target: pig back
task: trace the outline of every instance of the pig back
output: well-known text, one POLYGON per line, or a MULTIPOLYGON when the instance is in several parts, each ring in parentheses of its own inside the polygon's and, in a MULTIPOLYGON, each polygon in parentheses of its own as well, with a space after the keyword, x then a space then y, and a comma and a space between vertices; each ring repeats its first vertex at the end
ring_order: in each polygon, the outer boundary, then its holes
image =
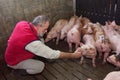
POLYGON ((86 34, 83 36, 83 40, 84 44, 90 45, 88 44, 92 45, 95 45, 95 41, 94 36, 93 34, 86 34))
POLYGON ((107 76, 102 80, 120 80, 120 71, 114 71, 107 74, 107 76))
POLYGON ((90 57, 95 57, 97 53, 96 54, 95 41, 93 35, 94 34, 85 34, 83 38, 84 44, 89 47, 87 49, 86 48, 87 52, 85 56, 90 57))
POLYGON ((78 25, 74 25, 74 27, 72 29, 68 31, 67 36, 67 42, 70 42, 79 43, 81 39, 81 35, 78 29, 78 25))
POLYGON ((77 18, 77 16, 72 16, 67 24, 62 28, 61 33, 60 39, 62 39, 66 37, 68 32, 73 26, 74 25, 77 18))
POLYGON ((60 35, 61 31, 61 30, 68 22, 68 20, 64 19, 59 19, 48 33, 46 37, 45 42, 47 42, 54 38, 58 37, 60 35))
POLYGON ((55 31, 60 32, 63 27, 68 23, 68 20, 64 19, 59 19, 55 24, 51 30, 57 30, 55 31))

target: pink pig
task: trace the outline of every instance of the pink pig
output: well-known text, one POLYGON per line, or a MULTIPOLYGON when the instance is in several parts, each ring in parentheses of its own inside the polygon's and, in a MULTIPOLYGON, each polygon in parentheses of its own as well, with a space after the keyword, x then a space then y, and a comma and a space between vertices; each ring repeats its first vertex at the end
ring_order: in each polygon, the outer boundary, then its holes
POLYGON ((92 58, 92 63, 93 67, 96 67, 95 61, 97 53, 96 50, 95 45, 95 41, 93 35, 94 34, 85 34, 83 37, 84 44, 81 45, 82 52, 83 56, 82 55, 80 63, 82 64, 83 58, 84 58, 83 55, 84 56, 88 58, 92 58))
POLYGON ((112 23, 110 25, 107 21, 106 24, 103 28, 110 41, 112 50, 117 53, 115 55, 114 57, 114 55, 108 57, 107 60, 109 62, 115 65, 119 65, 116 60, 115 56, 117 55, 119 55, 120 53, 120 44, 119 40, 120 42, 120 37, 119 33, 114 30, 112 23))
POLYGON ((60 39, 64 39, 67 35, 68 31, 72 28, 75 23, 75 22, 78 17, 76 16, 72 16, 69 21, 67 25, 64 26, 64 28, 62 28, 61 33, 60 39))
POLYGON ((89 22, 85 24, 81 29, 82 38, 85 34, 93 34, 93 28, 94 30, 93 23, 91 22, 89 22))
POLYGON ((114 54, 108 57, 110 58, 107 58, 107 61, 119 68, 120 68, 120 54, 118 55, 114 54))
POLYGON ((120 34, 120 26, 116 24, 115 20, 114 22, 113 20, 111 24, 115 30, 120 34))
POLYGON ((120 39, 120 34, 115 31, 112 24, 113 23, 109 24, 106 22, 106 24, 103 28, 105 32, 105 33, 107 36, 111 44, 111 46, 112 50, 116 52, 118 55, 120 52, 120 41, 119 43, 120 39))
POLYGON ((102 80, 120 80, 120 71, 114 71, 107 74, 107 76, 102 80))
POLYGON ((67 34, 67 42, 69 45, 69 52, 72 52, 72 43, 75 43, 76 47, 76 50, 80 44, 81 38, 81 34, 79 30, 79 29, 81 26, 81 25, 80 21, 81 17, 76 20, 76 24, 74 25, 72 29, 69 30, 67 34))
POLYGON ((98 23, 97 23, 95 24, 94 25, 94 31, 95 43, 97 50, 99 54, 99 58, 101 58, 103 52, 104 54, 103 63, 106 63, 106 60, 111 50, 111 47, 109 46, 111 46, 108 39, 107 38, 105 34, 103 28, 102 30, 102 25, 98 23))
POLYGON ((58 38, 56 40, 56 44, 58 44, 61 32, 61 30, 66 24, 67 26, 68 21, 65 19, 59 19, 52 28, 47 35, 46 40, 45 38, 45 42, 47 42, 51 40, 51 39, 58 38))

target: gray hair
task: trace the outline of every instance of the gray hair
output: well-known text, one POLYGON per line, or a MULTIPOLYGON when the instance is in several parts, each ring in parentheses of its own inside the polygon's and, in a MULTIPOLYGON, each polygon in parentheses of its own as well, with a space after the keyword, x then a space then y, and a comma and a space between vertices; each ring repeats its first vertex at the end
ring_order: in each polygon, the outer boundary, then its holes
POLYGON ((47 22, 45 21, 50 21, 49 17, 45 15, 40 15, 36 17, 35 17, 33 21, 32 22, 33 25, 38 26, 38 25, 42 26, 47 22))

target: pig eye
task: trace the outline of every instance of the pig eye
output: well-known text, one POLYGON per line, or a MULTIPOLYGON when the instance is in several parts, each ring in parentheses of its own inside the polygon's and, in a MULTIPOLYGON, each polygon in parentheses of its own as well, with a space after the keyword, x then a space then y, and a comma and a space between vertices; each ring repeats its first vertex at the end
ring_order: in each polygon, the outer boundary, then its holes
POLYGON ((103 39, 104 39, 104 35, 100 35, 100 38, 103 39))

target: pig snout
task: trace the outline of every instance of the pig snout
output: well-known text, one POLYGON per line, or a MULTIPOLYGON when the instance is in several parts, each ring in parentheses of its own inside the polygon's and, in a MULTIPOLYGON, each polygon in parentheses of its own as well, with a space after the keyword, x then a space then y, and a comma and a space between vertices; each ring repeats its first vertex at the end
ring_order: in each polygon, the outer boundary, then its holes
MULTIPOLYGON (((84 46, 81 46, 82 51, 82 55, 88 58, 92 58, 92 63, 93 67, 96 67, 95 61, 96 57, 96 49, 87 45, 82 45, 84 46)), ((81 59, 80 64, 82 64, 84 58, 82 56, 81 59)))
POLYGON ((45 41, 46 42, 50 41, 52 38, 46 38, 45 41))
POLYGON ((73 28, 73 29, 70 30, 67 35, 67 41, 69 45, 69 50, 71 53, 72 49, 72 43, 75 43, 76 47, 75 45, 76 49, 77 49, 80 43, 80 34, 78 30, 73 28))

